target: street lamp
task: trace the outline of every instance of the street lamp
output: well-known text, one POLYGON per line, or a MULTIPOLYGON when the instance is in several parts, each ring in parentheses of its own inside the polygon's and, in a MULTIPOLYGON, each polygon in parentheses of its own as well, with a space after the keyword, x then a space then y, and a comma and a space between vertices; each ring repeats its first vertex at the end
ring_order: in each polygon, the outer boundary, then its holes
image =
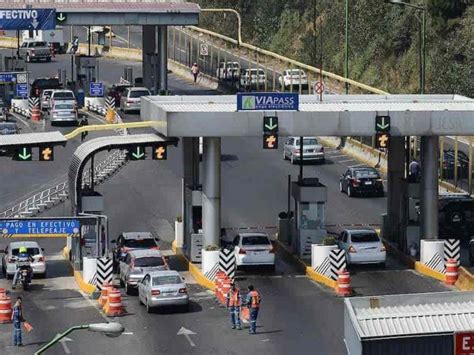
POLYGON ((238 45, 240 46, 242 42, 242 28, 241 17, 238 11, 228 8, 209 8, 207 9, 201 9, 201 12, 222 12, 224 13, 229 12, 235 14, 237 18, 238 24, 238 37, 237 42, 238 40, 238 45))
MULTIPOLYGON (((349 47, 349 42, 348 44, 349 38, 349 0, 345 0, 345 44, 344 48, 345 56, 345 60, 344 73, 345 79, 348 79, 349 71, 349 65, 348 61, 349 61, 348 55, 349 47)), ((349 92, 349 85, 346 81, 345 86, 345 90, 346 96, 349 92)))
POLYGON ((421 20, 419 19, 421 23, 419 34, 419 67, 420 71, 419 78, 420 83, 419 86, 420 94, 425 94, 425 81, 426 59, 426 49, 425 45, 426 37, 426 12, 427 10, 425 5, 412 4, 401 0, 386 0, 386 2, 396 5, 409 7, 421 12, 421 20))
POLYGON ((64 332, 59 334, 52 340, 36 351, 34 355, 39 355, 44 354, 44 352, 56 344, 62 339, 74 331, 79 330, 86 329, 92 332, 96 332, 104 334, 109 337, 117 337, 121 335, 124 331, 124 327, 120 323, 116 322, 112 322, 108 323, 99 323, 84 325, 74 326, 70 328, 64 332))

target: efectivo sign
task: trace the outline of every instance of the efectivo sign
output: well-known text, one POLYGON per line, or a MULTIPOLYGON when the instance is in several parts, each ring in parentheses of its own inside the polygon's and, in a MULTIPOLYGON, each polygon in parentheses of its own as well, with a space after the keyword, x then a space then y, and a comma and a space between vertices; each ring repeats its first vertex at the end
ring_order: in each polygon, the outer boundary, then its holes
POLYGON ((73 237, 78 237, 80 234, 80 221, 77 219, 5 219, 0 221, 0 237, 7 238, 47 238, 52 237, 61 238, 70 236, 73 237))
POLYGON ((299 95, 296 93, 237 93, 237 110, 240 111, 299 111, 299 95))
POLYGON ((56 13, 55 9, 0 9, 0 29, 3 30, 53 30, 56 26, 56 13))

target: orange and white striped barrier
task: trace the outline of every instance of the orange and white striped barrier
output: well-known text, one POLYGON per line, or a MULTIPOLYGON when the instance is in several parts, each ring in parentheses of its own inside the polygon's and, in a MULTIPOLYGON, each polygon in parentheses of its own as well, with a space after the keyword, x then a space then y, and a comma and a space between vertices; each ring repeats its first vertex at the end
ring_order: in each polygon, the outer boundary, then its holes
POLYGON ((6 291, 6 289, 2 288, 0 288, 0 299, 3 298, 5 298, 7 296, 6 291))
POLYGON ((231 289, 231 286, 232 280, 226 276, 222 284, 222 290, 221 295, 222 293, 222 299, 221 303, 224 305, 226 305, 227 301, 227 296, 231 289))
POLYGON ((123 315, 125 312, 124 308, 122 304, 121 295, 120 291, 116 289, 113 289, 108 291, 108 298, 107 302, 104 306, 103 309, 105 314, 110 317, 123 315))
POLYGON ((350 296, 352 291, 351 289, 350 282, 350 273, 345 270, 338 272, 338 277, 336 289, 336 294, 343 297, 350 296))
POLYGON ((98 300, 99 305, 99 309, 100 308, 104 307, 107 302, 108 296, 108 292, 114 288, 109 284, 103 284, 102 287, 101 294, 98 300))
POLYGON ((448 259, 446 263, 446 273, 445 284, 450 285, 454 285, 456 282, 458 278, 458 265, 456 260, 454 259, 448 259))
POLYGON ((247 307, 241 307, 241 313, 240 311, 241 319, 246 321, 250 321, 250 315, 249 308, 247 307))
POLYGON ((38 106, 33 106, 31 110, 31 120, 34 121, 40 121, 41 119, 41 113, 38 106))
POLYGON ((226 277, 226 275, 224 272, 220 271, 219 270, 216 274, 215 281, 215 295, 218 301, 222 303, 223 303, 223 294, 222 292, 223 282, 226 277))
POLYGON ((0 298, 0 323, 5 324, 5 323, 9 323, 11 322, 12 310, 11 298, 5 295, 4 297, 0 298))

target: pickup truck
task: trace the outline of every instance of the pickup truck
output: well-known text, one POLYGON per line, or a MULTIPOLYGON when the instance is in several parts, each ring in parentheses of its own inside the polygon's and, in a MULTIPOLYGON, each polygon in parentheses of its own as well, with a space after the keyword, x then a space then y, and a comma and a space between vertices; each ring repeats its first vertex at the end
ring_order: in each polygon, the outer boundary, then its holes
POLYGON ((19 49, 19 55, 25 58, 27 62, 31 62, 35 60, 39 61, 43 59, 48 62, 51 61, 51 51, 47 43, 43 41, 24 41, 19 49))

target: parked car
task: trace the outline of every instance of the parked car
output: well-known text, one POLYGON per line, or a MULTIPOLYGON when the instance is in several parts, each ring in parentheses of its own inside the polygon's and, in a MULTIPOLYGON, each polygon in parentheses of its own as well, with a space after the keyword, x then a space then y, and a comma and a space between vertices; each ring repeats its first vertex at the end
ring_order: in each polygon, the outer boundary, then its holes
POLYGON ((47 111, 50 107, 50 101, 52 93, 55 90, 51 89, 44 89, 42 93, 40 103, 42 112, 43 111, 47 111))
POLYGON ((223 80, 238 80, 240 76, 240 64, 237 62, 221 62, 219 66, 216 71, 216 75, 218 79, 223 80))
POLYGON ((67 122, 75 124, 79 123, 78 122, 78 114, 77 107, 74 102, 70 101, 58 101, 52 102, 52 105, 49 111, 49 118, 52 125, 61 122, 67 122))
POLYGON ((250 266, 270 266, 274 271, 275 265, 275 249, 268 235, 263 233, 240 233, 234 238, 233 242, 236 258, 236 263, 237 267, 250 266))
POLYGON ((2 259, 2 268, 3 272, 8 279, 13 278, 16 270, 16 257, 19 253, 20 247, 27 247, 27 253, 33 258, 33 262, 31 262, 31 266, 33 270, 33 274, 39 277, 44 278, 46 274, 46 263, 44 254, 42 249, 37 242, 29 241, 22 241, 20 242, 12 242, 6 247, 4 251, 4 255, 2 259))
POLYGON ((151 94, 147 88, 143 87, 132 87, 126 89, 121 97, 120 106, 121 111, 125 112, 136 111, 140 111, 141 105, 141 97, 146 96, 150 96, 151 94))
POLYGON ((19 49, 19 54, 21 57, 25 57, 26 62, 39 61, 43 59, 48 62, 51 61, 51 50, 46 41, 42 41, 28 40, 22 43, 19 49))
MULTIPOLYGON (((303 161, 313 161, 317 162, 324 163, 325 159, 325 154, 324 147, 318 141, 317 137, 303 137, 303 161)), ((283 149, 283 160, 290 160, 291 164, 295 164, 295 162, 301 160, 300 147, 300 137, 289 137, 285 143, 283 149)))
POLYGON ((241 75, 239 83, 240 89, 244 89, 248 90, 253 89, 262 89, 265 87, 266 77, 266 72, 262 69, 246 69, 241 75))
POLYGON ((129 84, 114 84, 110 90, 109 91, 107 95, 114 98, 115 102, 115 107, 119 107, 120 105, 121 97, 126 89, 133 87, 129 84))
POLYGON ((183 279, 177 271, 172 270, 168 271, 154 271, 146 274, 142 281, 138 285, 138 296, 140 304, 145 304, 148 313, 151 313, 154 308, 162 306, 182 306, 188 308, 189 304, 189 298, 186 285, 183 279))
POLYGON ((57 78, 39 78, 34 80, 31 86, 30 95, 32 97, 41 97, 42 92, 47 89, 50 89, 57 90, 62 88, 62 84, 60 82, 57 78))
POLYGON ((474 199, 468 194, 448 193, 450 194, 440 194, 438 201, 439 236, 444 239, 453 238, 457 238, 467 242, 474 234, 474 199))
POLYGON ((114 269, 118 271, 118 263, 121 258, 125 257, 127 253, 133 250, 142 249, 159 249, 158 242, 159 238, 155 237, 149 232, 124 232, 115 240, 111 240, 111 243, 115 243, 115 246, 113 248, 113 255, 114 269))
POLYGON ((384 188, 383 181, 379 173, 376 169, 369 167, 356 167, 354 168, 350 168, 340 177, 340 191, 347 194, 349 197, 353 197, 357 195, 364 195, 373 194, 380 197, 384 197, 384 188))
POLYGON ((279 78, 279 82, 280 86, 283 90, 291 89, 289 88, 299 90, 300 86, 302 90, 308 90, 308 79, 306 74, 303 70, 299 69, 287 69, 283 73, 279 78))
POLYGON ((379 264, 385 267, 386 257, 386 249, 375 230, 368 228, 362 228, 358 229, 346 229, 339 235, 338 243, 340 248, 346 251, 346 259, 348 264, 379 264))
POLYGON ((121 286, 125 287, 125 293, 130 294, 132 289, 137 287, 138 282, 142 280, 146 273, 153 271, 157 271, 170 270, 166 260, 162 255, 161 251, 153 249, 143 249, 141 250, 134 250, 128 253, 125 258, 121 259, 119 265, 119 278, 121 286))
MULTIPOLYGON (((444 151, 443 155, 442 170, 442 177, 445 179, 453 179, 455 170, 454 171, 455 159, 455 149, 449 149, 444 151)), ((463 179, 461 178, 467 179, 469 174, 469 158, 467 154, 460 150, 458 150, 458 154, 457 169, 458 179, 463 179)))

